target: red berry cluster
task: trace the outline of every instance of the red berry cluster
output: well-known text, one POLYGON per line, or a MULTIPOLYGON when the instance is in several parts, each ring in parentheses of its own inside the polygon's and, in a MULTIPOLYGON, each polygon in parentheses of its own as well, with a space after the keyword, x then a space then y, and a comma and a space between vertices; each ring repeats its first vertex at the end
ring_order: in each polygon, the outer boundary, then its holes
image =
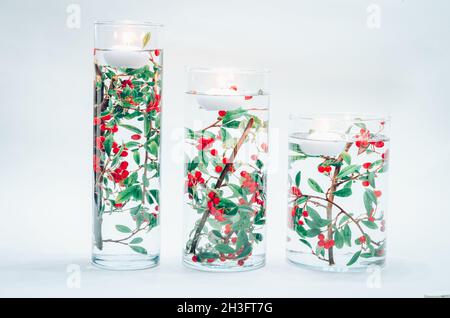
POLYGON ((318 171, 321 173, 330 173, 332 169, 332 167, 328 165, 322 164, 318 166, 318 171))
POLYGON ((264 205, 264 201, 260 198, 260 192, 257 190, 256 190, 253 195, 251 199, 252 204, 253 203, 257 203, 258 205, 262 206, 264 205))
POLYGON ((355 143, 355 145, 359 148, 366 148, 370 145, 371 145, 377 148, 383 148, 384 146, 384 142, 380 140, 378 141, 370 141, 371 135, 368 129, 360 129, 360 134, 355 136, 357 139, 355 143))
POLYGON ((198 139, 198 142, 197 149, 201 151, 207 149, 211 147, 215 140, 213 139, 215 138, 206 138, 202 137, 198 139))
POLYGON ((240 174, 243 179, 242 183, 242 187, 248 189, 250 193, 254 193, 257 191, 258 187, 258 183, 254 181, 252 177, 248 172, 244 171, 243 170, 240 174))
POLYGON ((122 80, 121 84, 122 88, 126 88, 127 86, 131 89, 135 88, 134 87, 134 86, 131 80, 129 79, 124 79, 126 80, 122 80))
POLYGON ((292 186, 291 191, 292 194, 297 197, 301 197, 302 195, 302 193, 298 187, 292 186))
POLYGON ((126 161, 122 161, 124 162, 121 162, 119 167, 117 168, 112 172, 111 171, 111 175, 115 183, 119 183, 122 184, 122 183, 129 175, 129 171, 127 170, 128 164, 128 162, 126 161))
POLYGON ((100 119, 97 117, 94 118, 94 124, 100 124, 100 130, 103 131, 109 131, 113 133, 115 133, 118 131, 118 127, 119 126, 115 125, 112 127, 108 127, 107 125, 107 121, 111 119, 113 115, 109 114, 108 115, 102 116, 100 119))
POLYGON ((187 186, 190 188, 198 184, 204 184, 205 182, 204 178, 202 177, 202 173, 199 171, 195 171, 195 173, 194 174, 188 173, 188 181, 187 186))
POLYGON ((217 205, 220 204, 220 199, 214 191, 210 191, 208 194, 209 201, 208 201, 207 205, 211 215, 213 215, 217 221, 221 222, 225 221, 224 214, 224 209, 217 209, 217 205))
MULTIPOLYGON (((115 154, 119 153, 120 149, 119 145, 115 142, 113 142, 112 146, 112 150, 114 154, 115 154)), ((121 157, 125 157, 128 156, 128 151, 127 153, 128 148, 124 146, 123 147, 122 152, 120 154, 121 157)))
POLYGON ((95 141, 96 145, 97 148, 102 151, 104 150, 104 145, 105 137, 103 136, 97 136, 95 141))
MULTIPOLYGON (((299 208, 296 204, 292 209, 291 212, 292 217, 295 217, 299 208)), ((305 218, 306 218, 310 215, 309 214, 307 210, 303 210, 301 216, 305 218)), ((302 226, 304 225, 304 221, 300 219, 297 221, 298 225, 302 226)))
POLYGON ((320 247, 324 247, 322 248, 328 249, 334 246, 335 245, 335 241, 331 239, 332 240, 325 240, 325 236, 323 234, 319 234, 318 237, 319 240, 318 245, 320 247))
POLYGON ((155 110, 158 114, 160 111, 160 105, 161 97, 159 94, 155 94, 155 96, 153 100, 148 103, 146 110, 147 113, 152 111, 155 110))
POLYGON ((96 171, 96 173, 101 171, 100 161, 101 161, 99 157, 95 155, 93 157, 93 168, 95 173, 96 171))

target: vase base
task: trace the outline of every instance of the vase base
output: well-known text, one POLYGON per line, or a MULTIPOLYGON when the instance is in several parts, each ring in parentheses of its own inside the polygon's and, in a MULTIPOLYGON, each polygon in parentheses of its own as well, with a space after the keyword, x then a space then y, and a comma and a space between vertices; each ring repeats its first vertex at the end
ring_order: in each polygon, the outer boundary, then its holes
POLYGON ((183 265, 189 268, 201 271, 212 272, 241 272, 255 270, 260 268, 265 265, 265 255, 257 256, 253 256, 246 261, 242 266, 238 265, 237 262, 222 262, 218 261, 211 263, 201 263, 192 261, 192 256, 185 255, 183 259, 183 265))
POLYGON ((382 270, 385 266, 385 257, 380 257, 376 258, 369 261, 361 261, 354 264, 350 266, 335 264, 337 265, 329 265, 325 262, 318 263, 317 259, 311 259, 311 254, 288 250, 287 253, 287 258, 288 262, 294 265, 305 269, 325 272, 346 273, 357 273, 366 272, 373 269, 375 267, 382 270))
POLYGON ((95 266, 102 269, 121 271, 134 270, 139 270, 151 268, 157 266, 159 263, 159 255, 103 255, 93 254, 91 262, 95 266))

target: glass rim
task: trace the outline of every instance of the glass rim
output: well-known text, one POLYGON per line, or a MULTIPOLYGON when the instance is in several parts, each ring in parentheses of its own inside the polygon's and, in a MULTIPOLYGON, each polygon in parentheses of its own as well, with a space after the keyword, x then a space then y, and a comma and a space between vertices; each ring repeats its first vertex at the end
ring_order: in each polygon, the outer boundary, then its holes
POLYGON ((249 68, 229 67, 188 67, 187 69, 187 73, 210 73, 225 72, 229 72, 235 74, 245 74, 264 75, 269 74, 272 72, 268 69, 253 69, 249 68))
POLYGON ((391 120, 391 115, 368 114, 354 113, 348 112, 350 113, 307 113, 303 114, 293 113, 289 113, 289 121, 294 119, 299 120, 309 120, 309 121, 322 119, 323 120, 348 121, 371 122, 377 121, 381 121, 390 122, 391 120))
POLYGON ((160 23, 157 23, 148 21, 144 21, 124 20, 98 20, 94 22, 94 26, 132 26, 153 27, 164 27, 164 25, 160 23))

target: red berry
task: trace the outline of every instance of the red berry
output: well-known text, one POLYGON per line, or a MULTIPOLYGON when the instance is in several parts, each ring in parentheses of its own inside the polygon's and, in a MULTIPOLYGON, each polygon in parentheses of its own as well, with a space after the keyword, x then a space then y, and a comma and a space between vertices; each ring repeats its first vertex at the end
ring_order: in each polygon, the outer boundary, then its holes
POLYGON ((302 213, 302 214, 304 217, 308 217, 309 215, 308 211, 304 210, 302 213))
POLYGON ((268 145, 266 143, 262 143, 261 146, 261 147, 264 152, 268 152, 268 145))
POLYGON ((220 199, 217 197, 216 196, 213 200, 214 204, 217 205, 220 203, 220 199))
POLYGON ((362 184, 364 187, 368 187, 370 185, 369 181, 363 181, 362 184))
POLYGON ((304 223, 302 220, 298 220, 298 224, 301 226, 305 224, 304 223))
POLYGON ((323 240, 321 240, 318 242, 318 246, 320 247, 324 247, 325 243, 323 240))
POLYGON ((112 148, 118 148, 118 146, 117 142, 114 141, 112 144, 112 148))
POLYGON ((327 166, 326 168, 325 166, 325 172, 329 172, 327 173, 331 172, 331 168, 332 170, 331 166, 327 166))
POLYGON ((223 110, 222 110, 218 112, 219 117, 224 117, 225 116, 227 112, 223 110))
POLYGON ((127 170, 123 170, 125 171, 122 171, 121 176, 122 179, 126 179, 128 177, 129 173, 127 170))
POLYGON ((217 154, 217 150, 215 149, 211 149, 210 151, 211 155, 216 156, 217 154))
POLYGON ((128 166, 129 165, 127 161, 123 161, 122 163, 121 161, 120 168, 120 169, 125 170, 128 166))
POLYGON ((384 142, 382 141, 377 141, 375 145, 375 147, 380 148, 384 147, 384 142))
POLYGON ((296 187, 294 185, 291 189, 293 195, 298 196, 302 196, 302 195, 301 191, 296 187))
POLYGON ((364 244, 366 241, 366 237, 364 236, 362 236, 358 239, 361 244, 364 244))
POLYGON ((242 260, 240 260, 237 262, 239 266, 243 266, 244 265, 244 261, 242 260))
POLYGON ((377 198, 381 196, 382 194, 382 192, 378 190, 376 190, 375 189, 374 194, 377 198))
POLYGON ((118 130, 118 126, 116 125, 110 130, 114 133, 116 133, 118 130))
POLYGON ((367 162, 363 164, 363 168, 365 169, 369 169, 371 167, 371 163, 369 162, 367 162))
POLYGON ((122 151, 121 155, 119 156, 124 157, 128 156, 128 152, 126 151, 122 151))
POLYGON ((243 171, 240 173, 241 177, 245 177, 244 178, 249 174, 245 171, 243 171))
POLYGON ((208 197, 212 200, 214 199, 216 194, 214 193, 216 192, 211 191, 208 193, 208 197))
POLYGON ((253 98, 253 96, 245 96, 245 98, 244 96, 245 100, 249 100, 253 98))
POLYGON ((294 206, 291 210, 291 216, 294 217, 295 217, 297 209, 297 206, 294 206))
POLYGON ((117 207, 122 207, 123 205, 123 203, 115 203, 114 206, 117 207))
POLYGON ((321 173, 325 172, 325 168, 322 166, 318 166, 318 171, 321 173))
POLYGON ((319 240, 322 241, 323 241, 325 237, 324 236, 323 234, 319 234, 318 237, 319 240))
POLYGON ((118 153, 120 149, 118 148, 113 148, 113 151, 116 155, 118 153))
POLYGON ((195 174, 195 178, 198 179, 202 177, 202 173, 200 171, 196 171, 195 174))
POLYGON ((101 124, 101 119, 97 117, 94 117, 93 123, 94 125, 98 125, 101 124))
POLYGON ((372 216, 371 215, 368 219, 368 221, 373 222, 375 221, 375 218, 372 216))
POLYGON ((160 54, 160 50, 158 49, 157 48, 154 52, 155 56, 159 56, 160 54))
POLYGON ((139 134, 133 134, 131 137, 132 140, 137 140, 141 139, 141 135, 139 134))
POLYGON ((194 262, 198 262, 198 258, 195 254, 193 257, 192 255, 192 261, 194 262))
POLYGON ((231 85, 230 88, 232 90, 237 91, 237 86, 235 85, 231 85))
POLYGON ((228 163, 228 159, 227 158, 223 158, 222 161, 223 164, 227 164, 228 163))
POLYGON ((237 237, 233 237, 231 240, 231 241, 234 245, 237 241, 237 237))
POLYGON ((215 169, 216 172, 218 173, 222 172, 223 168, 220 166, 216 166, 215 169))
POLYGON ((101 119, 107 121, 105 120, 109 120, 113 117, 111 116, 113 115, 109 114, 107 115, 106 115, 102 117, 101 118, 101 119))
POLYGON ((216 260, 214 259, 207 259, 207 262, 210 263, 214 262, 216 260))
POLYGON ((361 141, 356 141, 355 143, 356 147, 360 148, 361 146, 361 141))

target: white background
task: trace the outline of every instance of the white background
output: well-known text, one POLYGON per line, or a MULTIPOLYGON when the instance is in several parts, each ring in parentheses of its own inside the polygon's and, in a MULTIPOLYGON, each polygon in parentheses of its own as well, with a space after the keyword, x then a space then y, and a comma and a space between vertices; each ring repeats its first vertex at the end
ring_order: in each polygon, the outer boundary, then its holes
POLYGON ((0 4, 0 150, 0 296, 169 296, 228 297, 399 296, 423 297, 425 293, 450 292, 448 265, 450 261, 449 156, 449 110, 450 2, 407 0, 372 1, 380 8, 380 28, 369 28, 367 22, 371 1, 360 0, 272 1, 161 1, 32 1, 2 0, 0 4), (267 267, 258 271, 234 274, 208 274, 185 269, 181 266, 182 230, 182 164, 176 160, 179 139, 175 133, 183 125, 184 91, 186 87, 185 66, 230 66, 271 69, 272 73, 271 124, 273 129, 270 147, 273 161, 269 182, 267 267), (160 268, 137 272, 117 272, 101 271, 90 266, 92 77, 93 21, 100 19, 126 19, 161 22, 165 24, 164 77, 162 231, 162 256, 160 268), (388 114, 392 115, 390 187, 388 218, 388 267, 380 276, 367 274, 328 274, 302 270, 286 263, 284 253, 285 244, 286 122, 288 113, 313 111, 388 114), (78 3, 81 9, 81 26, 75 29, 67 28, 67 5, 78 3), (69 288, 67 267, 70 263, 80 266, 80 288, 69 288), (380 285, 371 283, 381 278, 380 285))

